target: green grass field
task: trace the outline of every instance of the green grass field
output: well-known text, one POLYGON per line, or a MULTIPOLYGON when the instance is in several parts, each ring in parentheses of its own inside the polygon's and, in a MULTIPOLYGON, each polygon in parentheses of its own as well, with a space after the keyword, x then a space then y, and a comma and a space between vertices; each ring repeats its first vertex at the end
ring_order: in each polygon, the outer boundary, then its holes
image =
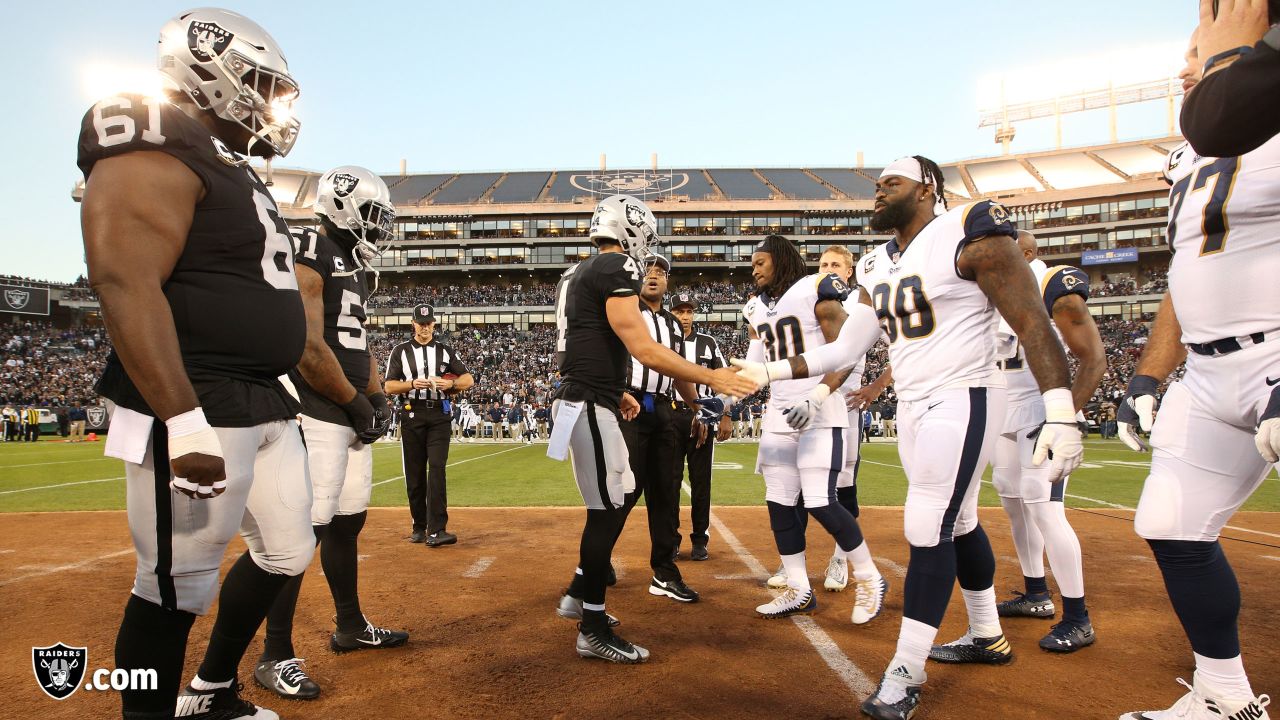
MULTIPOLYGON (((11 443, 0 445, 0 512, 84 510, 121 510, 126 506, 122 462, 102 456, 102 443, 68 444, 47 441, 34 444, 11 443)), ((568 466, 545 457, 545 445, 476 443, 451 446, 448 490, 450 506, 574 506, 581 503, 568 466)), ((1134 506, 1138 500, 1148 461, 1147 456, 1131 452, 1117 441, 1088 440, 1085 466, 1073 475, 1068 489, 1068 504, 1075 507, 1134 506)), ((753 473, 756 444, 732 442, 717 447, 712 499, 716 505, 759 505, 763 503, 763 479, 753 473)), ((882 441, 864 445, 859 482, 859 500, 864 505, 901 506, 907 488, 894 443, 882 441)), ((373 506, 398 506, 406 503, 398 443, 379 443, 375 448, 373 506)), ((1248 510, 1280 511, 1280 485, 1273 474, 1243 507, 1248 510)), ((983 505, 999 505, 990 485, 984 485, 981 498, 983 505)))

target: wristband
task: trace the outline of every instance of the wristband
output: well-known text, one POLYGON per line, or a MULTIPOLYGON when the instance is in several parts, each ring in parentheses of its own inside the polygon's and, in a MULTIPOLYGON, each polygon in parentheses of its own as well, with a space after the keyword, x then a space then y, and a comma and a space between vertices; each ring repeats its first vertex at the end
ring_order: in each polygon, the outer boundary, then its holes
POLYGON ((222 450, 216 433, 209 424, 201 407, 197 407, 192 410, 177 415, 166 421, 169 443, 169 458, 174 459, 193 452, 222 458, 222 450))
POLYGON ((1045 404, 1046 422, 1068 424, 1075 425, 1076 413, 1071 392, 1067 387, 1049 389, 1041 395, 1045 404))
POLYGON ((1254 49, 1250 46, 1241 46, 1217 54, 1211 57, 1204 63, 1203 70, 1203 75, 1208 75, 1211 70, 1217 65, 1230 59, 1250 53, 1254 49))
POLYGON ((1135 375, 1131 379, 1127 387, 1127 395, 1134 396, 1146 394, 1154 395, 1158 392, 1160 383, 1156 378, 1146 375, 1135 375))
POLYGON ((810 392, 810 398, 814 401, 815 405, 821 405, 831 393, 830 388, 824 383, 819 382, 810 392))
POLYGON ((770 382, 793 379, 790 363, 788 360, 779 360, 765 363, 764 367, 770 382))
POLYGON ((1270 28, 1268 32, 1263 36, 1262 41, 1264 43, 1273 50, 1280 52, 1280 25, 1277 25, 1270 28))

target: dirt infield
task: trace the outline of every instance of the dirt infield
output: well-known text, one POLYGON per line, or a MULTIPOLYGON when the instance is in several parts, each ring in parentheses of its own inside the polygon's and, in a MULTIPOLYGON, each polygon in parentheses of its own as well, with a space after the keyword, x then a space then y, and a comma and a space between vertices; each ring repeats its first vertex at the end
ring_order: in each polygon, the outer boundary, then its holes
MULTIPOLYGON (((884 615, 860 629, 848 623, 853 593, 823 594, 813 622, 756 620, 751 608, 770 597, 755 570, 773 568, 776 558, 764 508, 717 508, 709 562, 681 562, 686 580, 702 593, 702 602, 688 606, 646 594, 648 542, 643 513, 636 513, 618 547, 619 584, 609 595, 609 609, 622 618, 624 636, 654 652, 648 665, 628 667, 578 659, 573 650, 574 628, 552 610, 575 565, 581 509, 451 509, 458 545, 434 550, 406 543, 407 515, 404 509, 374 509, 362 537, 362 603, 371 620, 412 632, 408 647, 338 656, 326 650, 333 605, 316 561, 305 582, 295 625, 295 645, 324 691, 316 702, 284 701, 253 686, 250 662, 240 668, 248 697, 290 718, 816 718, 857 718, 857 703, 894 652, 901 610, 902 569, 908 560, 899 507, 864 509, 863 529, 892 586, 884 615)), ((1123 520, 1071 512, 1084 549, 1089 596, 1099 644, 1072 656, 1051 656, 1035 646, 1050 624, 1036 619, 1005 622, 1017 659, 1006 667, 931 667, 920 718, 1114 718, 1123 711, 1165 707, 1181 694, 1174 677, 1191 677, 1191 657, 1147 547, 1123 520)), ((0 683, 6 699, 0 717, 119 718, 116 693, 81 690, 62 703, 48 699, 37 687, 31 669, 31 648, 60 642, 89 648, 88 668, 111 667, 114 637, 131 582, 134 563, 123 512, 4 515, 0 529, 0 683)), ((1272 626, 1280 608, 1280 549, 1226 541, 1243 592, 1242 637, 1255 691, 1280 690, 1280 650, 1272 626)), ((998 594, 1022 585, 1001 511, 984 509, 983 518, 998 555, 998 594)), ((1244 514, 1232 524, 1277 535, 1232 532, 1233 537, 1280 545, 1280 514, 1244 514)), ((811 523, 810 570, 819 580, 832 542, 811 523)), ((964 604, 956 591, 939 639, 946 641, 964 632, 964 604)), ((212 616, 197 621, 188 655, 188 678, 202 655, 212 616)), ((237 540, 227 559, 243 549, 237 540)))

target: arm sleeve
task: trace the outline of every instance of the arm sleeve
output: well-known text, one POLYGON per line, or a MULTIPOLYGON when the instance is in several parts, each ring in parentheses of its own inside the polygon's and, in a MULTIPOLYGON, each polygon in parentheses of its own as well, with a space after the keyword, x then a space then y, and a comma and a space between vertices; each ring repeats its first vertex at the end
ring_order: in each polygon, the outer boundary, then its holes
POLYGON ((1087 301, 1089 297, 1089 278, 1082 270, 1068 266, 1055 268, 1045 279, 1042 294, 1047 312, 1052 318, 1054 305, 1058 299, 1065 296, 1075 294, 1087 301))
POLYGON ((854 366, 861 360, 880 338, 882 330, 874 310, 870 306, 860 303, 849 315, 835 341, 806 352, 802 356, 808 367, 809 377, 818 377, 827 373, 841 371, 854 366))
POLYGON ((1182 133, 1199 155, 1210 157, 1235 157, 1256 149, 1280 131, 1280 53, 1265 42, 1259 42, 1252 51, 1229 66, 1206 77, 1185 98, 1180 117, 1182 133))
POLYGON ((758 339, 751 339, 749 343, 745 359, 752 362, 765 362, 766 359, 763 342, 758 339))
POLYGON ((821 302, 827 300, 835 300, 842 303, 848 298, 852 289, 846 284, 835 274, 830 273, 819 277, 817 283, 817 302, 821 302))

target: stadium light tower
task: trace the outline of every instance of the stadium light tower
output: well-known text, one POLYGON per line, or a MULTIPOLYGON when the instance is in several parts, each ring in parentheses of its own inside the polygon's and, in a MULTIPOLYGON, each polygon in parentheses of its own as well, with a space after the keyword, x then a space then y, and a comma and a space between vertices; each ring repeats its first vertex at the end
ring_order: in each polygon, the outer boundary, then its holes
POLYGON ((1183 93, 1181 83, 1173 73, 1182 52, 1174 44, 1132 49, 1012 71, 984 79, 980 85, 979 102, 980 113, 979 128, 996 127, 995 141, 1007 155, 1016 131, 1013 123, 1051 117, 1055 118, 1057 147, 1062 148, 1062 115, 1104 109, 1109 111, 1110 143, 1118 142, 1117 106, 1163 100, 1167 103, 1168 135, 1176 135, 1176 98, 1183 93))

